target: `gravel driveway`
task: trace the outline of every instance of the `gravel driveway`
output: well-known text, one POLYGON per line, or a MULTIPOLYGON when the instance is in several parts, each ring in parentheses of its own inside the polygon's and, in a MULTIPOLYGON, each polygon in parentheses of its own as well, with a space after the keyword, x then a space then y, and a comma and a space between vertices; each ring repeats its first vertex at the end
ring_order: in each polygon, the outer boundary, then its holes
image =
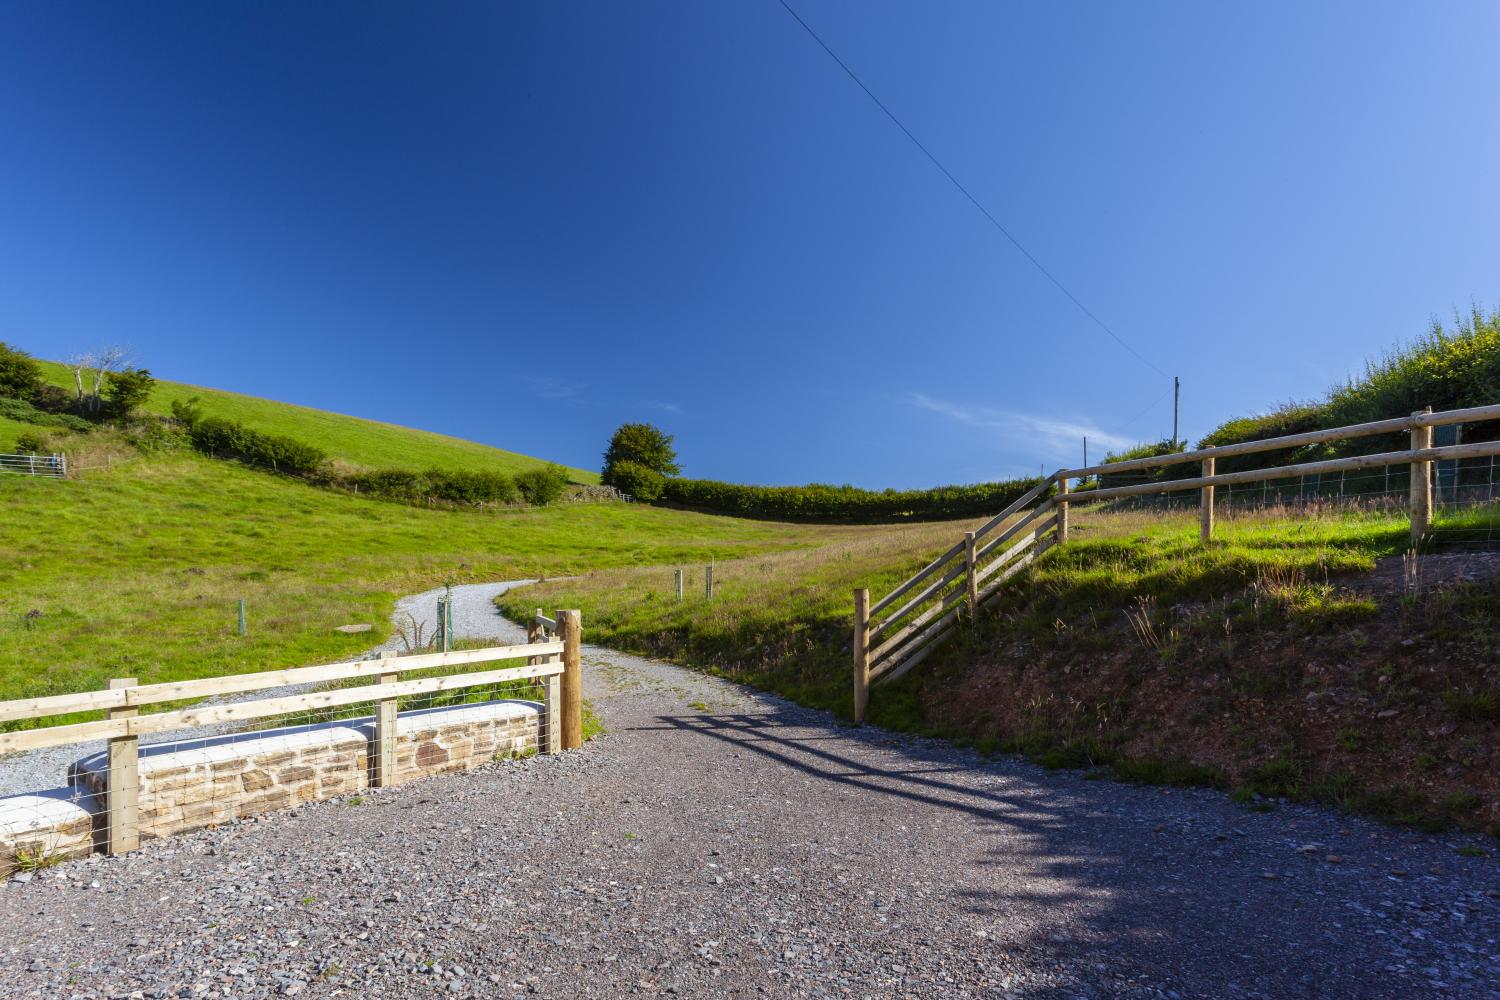
MULTIPOLYGON (((1473 840, 1413 835, 1303 806, 1251 814, 1218 793, 1133 787, 974 756, 939 743, 839 727, 828 716, 669 665, 586 648, 586 691, 611 731, 582 750, 422 781, 159 843, 126 858, 79 861, 0 889, 0 995, 8 997, 200 996, 493 997, 1500 997, 1500 861, 1454 853, 1473 840)), ((454 622, 458 633, 511 636, 484 606, 495 587, 460 596, 454 622)))

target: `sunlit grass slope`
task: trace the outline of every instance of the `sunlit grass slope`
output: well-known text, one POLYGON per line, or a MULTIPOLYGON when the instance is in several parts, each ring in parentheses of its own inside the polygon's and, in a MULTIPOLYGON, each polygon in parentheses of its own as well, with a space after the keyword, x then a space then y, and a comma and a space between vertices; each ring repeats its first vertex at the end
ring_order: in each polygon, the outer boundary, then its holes
MULTIPOLYGON (((159 380, 146 409, 164 416, 171 413, 171 403, 199 396, 206 414, 242 422, 259 431, 289 436, 314 444, 334 458, 373 468, 481 470, 512 474, 544 464, 544 460, 444 435, 226 391, 159 380)), ((71 391, 74 386, 72 373, 61 364, 40 361, 46 379, 71 391)), ((570 477, 580 483, 598 482, 598 472, 569 468, 570 477)), ((0 439, 13 440, 15 434, 0 426, 0 439)))
MULTIPOLYGON (((963 529, 962 523, 886 528, 881 534, 848 539, 816 549, 755 556, 715 567, 718 594, 711 604, 700 599, 701 587, 690 589, 691 600, 678 604, 672 597, 668 570, 621 567, 533 586, 501 598, 501 607, 579 606, 589 618, 592 637, 607 644, 703 666, 816 706, 848 713, 850 698, 848 638, 852 627, 852 590, 865 585, 877 599, 953 543, 963 529)), ((1389 513, 1223 519, 1212 547, 1199 545, 1196 515, 1080 513, 1075 514, 1073 539, 1007 586, 995 610, 1025 629, 1087 624, 1091 618, 1114 620, 1141 598, 1171 601, 1212 599, 1240 590, 1264 572, 1297 573, 1314 578, 1373 569, 1376 557, 1402 552, 1406 544, 1406 521, 1389 513)), ((911 706, 887 697, 871 703, 874 720, 907 729, 917 720, 897 715, 911 706)))
POLYGON ((395 597, 454 582, 554 576, 607 566, 730 558, 801 545, 862 530, 792 526, 617 504, 575 504, 497 513, 421 509, 320 490, 293 480, 189 454, 147 459, 122 448, 112 464, 65 481, 0 476, 0 681, 0 699, 101 687, 109 677, 132 676, 146 682, 328 661, 355 654, 383 638, 395 597), (235 636, 235 601, 249 602, 250 635, 235 636), (352 622, 370 622, 374 633, 346 636, 332 629, 352 622))

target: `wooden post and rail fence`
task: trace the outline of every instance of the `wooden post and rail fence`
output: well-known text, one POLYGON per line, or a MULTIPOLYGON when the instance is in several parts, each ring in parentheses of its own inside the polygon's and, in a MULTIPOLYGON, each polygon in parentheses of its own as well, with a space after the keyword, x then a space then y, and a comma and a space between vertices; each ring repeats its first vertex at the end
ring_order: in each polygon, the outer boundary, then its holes
POLYGON ((1433 428, 1500 419, 1500 404, 1438 412, 1429 407, 1405 417, 1055 472, 873 604, 867 588, 855 589, 853 637, 853 712, 856 722, 864 721, 872 685, 887 683, 908 674, 954 632, 960 615, 971 616, 1010 579, 1052 547, 1069 539, 1069 507, 1128 497, 1186 491, 1199 492, 1201 541, 1208 544, 1214 535, 1216 487, 1402 465, 1410 466, 1410 536, 1413 547, 1419 545, 1432 528, 1434 463, 1500 455, 1500 440, 1433 447, 1433 428), (1403 432, 1410 435, 1409 449, 1219 473, 1218 459, 1403 432), (1199 476, 1074 491, 1073 481, 1198 462, 1199 476))
POLYGON ((543 689, 538 752, 555 753, 582 746, 581 679, 581 616, 577 610, 558 611, 554 621, 539 612, 529 625, 527 644, 400 656, 387 652, 373 658, 341 663, 141 685, 133 678, 111 679, 107 689, 0 702, 0 724, 103 710, 105 719, 0 732, 0 754, 102 740, 107 742, 108 792, 103 811, 107 818, 106 849, 114 855, 139 847, 139 761, 141 736, 367 704, 372 704, 374 732, 369 760, 369 783, 377 788, 396 784, 397 724, 400 698, 536 679, 543 689), (248 701, 205 704, 140 715, 141 707, 315 684, 315 690, 248 701), (525 658, 527 665, 401 680, 403 674, 525 658))

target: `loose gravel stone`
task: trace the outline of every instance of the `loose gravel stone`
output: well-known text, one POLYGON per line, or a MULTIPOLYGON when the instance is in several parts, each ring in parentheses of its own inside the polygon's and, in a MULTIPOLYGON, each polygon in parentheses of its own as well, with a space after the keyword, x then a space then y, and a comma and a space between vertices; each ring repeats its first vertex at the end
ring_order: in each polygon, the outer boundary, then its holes
MULTIPOLYGON (((1296 805, 1250 814, 1215 792, 1127 786, 1007 760, 986 760, 943 743, 842 726, 826 715, 677 667, 586 647, 585 688, 611 732, 578 752, 493 765, 365 794, 359 807, 338 799, 157 843, 129 856, 68 863, 29 881, 0 885, 0 997, 773 997, 1067 998, 1500 997, 1500 883, 1494 858, 1455 855, 1468 838, 1420 836, 1296 805)), ((508 641, 517 633, 476 598, 468 626, 463 588, 455 601, 455 631, 508 641)))

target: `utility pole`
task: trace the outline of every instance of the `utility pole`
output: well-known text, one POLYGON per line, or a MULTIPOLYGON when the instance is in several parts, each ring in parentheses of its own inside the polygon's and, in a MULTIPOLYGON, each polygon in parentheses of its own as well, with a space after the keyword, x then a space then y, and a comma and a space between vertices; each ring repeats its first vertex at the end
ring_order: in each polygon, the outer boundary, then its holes
POLYGON ((1083 437, 1083 468, 1088 468, 1088 459, 1087 438, 1085 434, 1083 437))
POLYGON ((1174 403, 1173 426, 1172 445, 1175 450, 1178 442, 1179 426, 1180 396, 1180 378, 1174 375, 1174 403))

